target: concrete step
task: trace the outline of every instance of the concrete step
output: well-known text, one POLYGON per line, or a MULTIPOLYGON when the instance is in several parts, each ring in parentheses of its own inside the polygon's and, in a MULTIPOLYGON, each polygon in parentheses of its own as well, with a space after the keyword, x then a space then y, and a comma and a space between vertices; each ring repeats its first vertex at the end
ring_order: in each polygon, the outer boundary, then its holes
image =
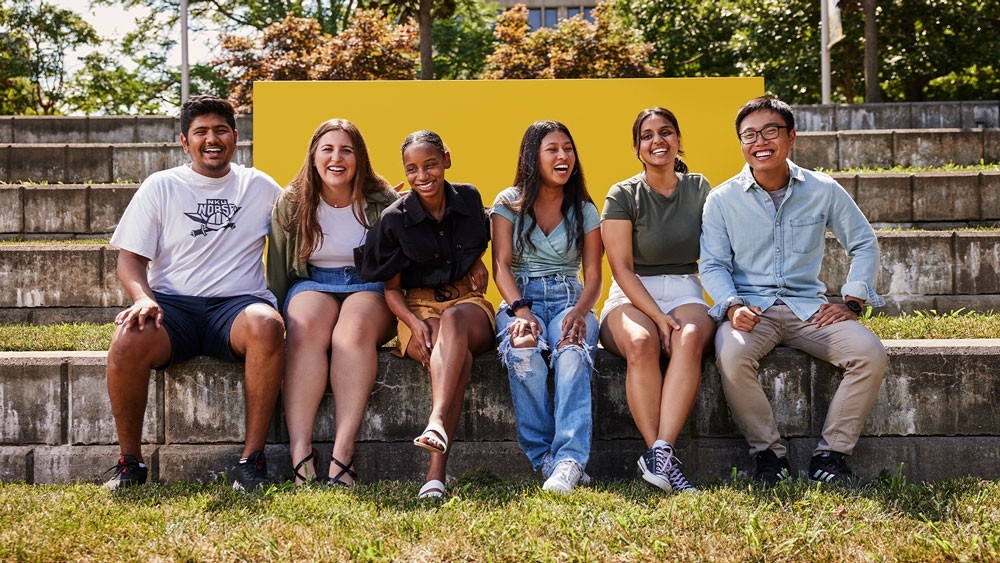
MULTIPOLYGON (((904 312, 935 310, 1000 311, 1000 230, 969 230, 965 231, 877 231, 882 254, 879 288, 888 305, 879 312, 892 315, 904 312)), ((102 244, 16 243, 0 245, 0 322, 42 324, 58 322, 109 322, 119 309, 128 305, 129 300, 116 278, 117 250, 102 244)), ((832 235, 828 235, 826 256, 821 279, 828 286, 828 295, 837 296, 849 269, 848 258, 832 235)))
MULTIPOLYGON (((834 173, 835 177, 857 202, 868 219, 876 226, 933 229, 953 229, 972 226, 1000 226, 1000 171, 959 171, 955 172, 889 173, 834 173)), ((48 185, 22 184, 0 185, 0 240, 60 239, 106 237, 110 235, 138 186, 135 182, 116 184, 70 184, 48 185)))
POLYGON ((1000 128, 983 129, 910 129, 826 132, 799 132, 792 150, 791 160, 804 167, 838 170, 867 167, 876 168, 939 166, 950 164, 971 165, 1000 162, 1000 128))
MULTIPOLYGON (((884 383, 850 466, 864 478, 900 471, 911 481, 936 480, 970 475, 987 479, 1000 478, 1000 420, 994 407, 1000 399, 1000 385, 995 376, 1000 356, 1000 340, 886 341, 890 362, 884 383)), ((0 396, 5 404, 0 424, 0 480, 39 483, 96 481, 117 456, 116 436, 105 386, 105 353, 0 353, 0 396)), ((204 358, 198 358, 152 375, 144 431, 144 452, 154 480, 212 480, 239 456, 244 430, 242 366, 204 358)), ((384 351, 379 356, 379 376, 361 428, 355 462, 362 481, 422 478, 428 457, 410 441, 424 427, 430 408, 430 390, 426 372, 413 361, 397 358, 384 351)), ((507 375, 492 353, 477 357, 449 466, 452 477, 481 467, 502 478, 537 478, 517 446, 507 375)), ((783 436, 789 440, 792 466, 803 471, 820 432, 828 404, 841 378, 838 369, 792 349, 778 348, 761 361, 760 374, 783 436)), ((696 483, 730 478, 733 466, 744 476, 753 467, 744 440, 729 415, 714 362, 707 359, 699 398, 677 445, 686 475, 696 483)), ((588 473, 598 479, 628 479, 636 476, 635 461, 645 448, 630 417, 624 390, 624 360, 600 350, 592 382, 594 435, 588 473)), ((289 479, 291 465, 283 416, 280 406, 272 422, 267 450, 272 478, 289 479)), ((332 396, 324 395, 313 435, 325 460, 335 433, 332 396)))
MULTIPOLYGON (((798 135, 792 151, 792 160, 805 167, 838 170, 864 167, 875 168, 938 166, 949 164, 970 165, 1000 162, 1000 128, 971 130, 951 129, 889 130, 825 132, 803 132, 798 135)), ((187 162, 187 158, 176 141, 155 143, 68 143, 0 144, 0 183, 91 183, 140 182, 151 173, 187 162)), ((233 161, 252 165, 252 142, 240 141, 233 161)))
POLYGON ((954 128, 971 129, 1000 127, 1000 101, 991 100, 985 101, 923 102, 792 105, 796 120, 796 128, 800 131, 832 131, 886 129, 917 129, 954 128))
MULTIPOLYGON (((177 140, 168 142, 150 143, 64 143, 6 144, 0 145, 0 182, 11 183, 95 183, 140 182, 154 172, 190 162, 177 140)), ((252 142, 242 141, 237 144, 234 161, 252 166, 252 142)))
MULTIPOLYGON (((972 129, 1000 127, 1000 102, 993 100, 979 101, 793 105, 797 128, 800 132, 887 129, 919 129, 952 128, 972 129)), ((0 143, 32 143, 101 142, 123 143, 176 141, 180 130, 179 118, 171 116, 6 116, 0 117, 0 143)), ((253 115, 237 116, 237 129, 242 140, 253 140, 253 115)))
MULTIPOLYGON (((0 116, 0 143, 25 143, 29 144, 48 143, 144 143, 177 142, 180 134, 180 117, 148 116, 0 116)), ((236 116, 236 125, 240 140, 249 141, 253 139, 253 115, 236 116)))

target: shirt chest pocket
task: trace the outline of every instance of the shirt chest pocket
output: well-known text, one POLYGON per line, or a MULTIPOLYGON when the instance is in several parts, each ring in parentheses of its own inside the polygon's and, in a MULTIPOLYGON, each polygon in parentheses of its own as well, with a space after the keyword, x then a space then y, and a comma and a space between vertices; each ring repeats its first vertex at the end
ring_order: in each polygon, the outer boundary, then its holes
POLYGON ((805 254, 813 252, 823 244, 826 230, 825 219, 823 215, 791 219, 790 221, 791 231, 791 247, 793 252, 805 254))

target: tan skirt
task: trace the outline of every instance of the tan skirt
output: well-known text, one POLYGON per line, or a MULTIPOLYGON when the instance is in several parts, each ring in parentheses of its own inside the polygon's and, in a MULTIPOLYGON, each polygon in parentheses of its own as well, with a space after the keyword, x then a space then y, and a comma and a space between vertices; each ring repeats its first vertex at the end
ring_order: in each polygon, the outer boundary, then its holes
MULTIPOLYGON (((429 318, 440 318, 444 311, 456 305, 467 303, 475 304, 486 313, 492 332, 496 333, 495 314, 493 306, 480 291, 473 291, 466 276, 459 281, 449 285, 454 288, 455 297, 444 301, 438 301, 439 293, 435 288, 418 288, 405 290, 405 296, 408 308, 421 320, 425 320, 429 318)), ((395 356, 404 357, 408 344, 412 337, 412 333, 404 321, 398 321, 397 327, 398 339, 398 346, 392 352, 395 356)))

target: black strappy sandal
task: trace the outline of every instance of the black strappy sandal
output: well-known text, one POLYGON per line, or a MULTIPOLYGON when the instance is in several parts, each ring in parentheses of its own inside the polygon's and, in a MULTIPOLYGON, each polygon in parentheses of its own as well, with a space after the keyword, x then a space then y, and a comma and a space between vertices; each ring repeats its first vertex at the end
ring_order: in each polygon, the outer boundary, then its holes
POLYGON ((342 478, 345 474, 352 478, 355 483, 357 478, 357 474, 353 469, 354 464, 352 459, 346 464, 342 463, 331 454, 331 462, 341 469, 334 477, 327 478, 326 485, 336 487, 351 487, 354 483, 348 483, 342 480, 342 478))
POLYGON ((294 477, 302 481, 301 485, 305 485, 315 480, 315 476, 307 477, 303 475, 300 471, 308 462, 314 460, 318 453, 316 449, 312 449, 311 453, 299 462, 293 467, 294 477))

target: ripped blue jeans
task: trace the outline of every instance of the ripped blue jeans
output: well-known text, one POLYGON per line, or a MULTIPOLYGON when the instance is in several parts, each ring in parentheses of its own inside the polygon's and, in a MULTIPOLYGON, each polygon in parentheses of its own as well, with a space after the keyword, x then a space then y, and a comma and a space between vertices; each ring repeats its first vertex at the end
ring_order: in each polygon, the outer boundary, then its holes
POLYGON ((583 287, 578 278, 559 274, 545 277, 529 278, 518 277, 516 281, 522 296, 533 300, 531 311, 543 327, 537 346, 530 348, 514 348, 507 330, 516 319, 507 315, 507 303, 502 304, 497 315, 497 323, 500 359, 508 371, 517 426, 519 444, 535 469, 541 468, 548 453, 554 462, 570 459, 585 467, 589 458, 593 425, 592 418, 591 377, 597 348, 599 325, 593 310, 586 315, 587 334, 582 347, 577 345, 558 346, 562 336, 561 322, 579 299, 583 287), (549 377, 550 367, 554 374, 554 395, 550 396, 549 377))

